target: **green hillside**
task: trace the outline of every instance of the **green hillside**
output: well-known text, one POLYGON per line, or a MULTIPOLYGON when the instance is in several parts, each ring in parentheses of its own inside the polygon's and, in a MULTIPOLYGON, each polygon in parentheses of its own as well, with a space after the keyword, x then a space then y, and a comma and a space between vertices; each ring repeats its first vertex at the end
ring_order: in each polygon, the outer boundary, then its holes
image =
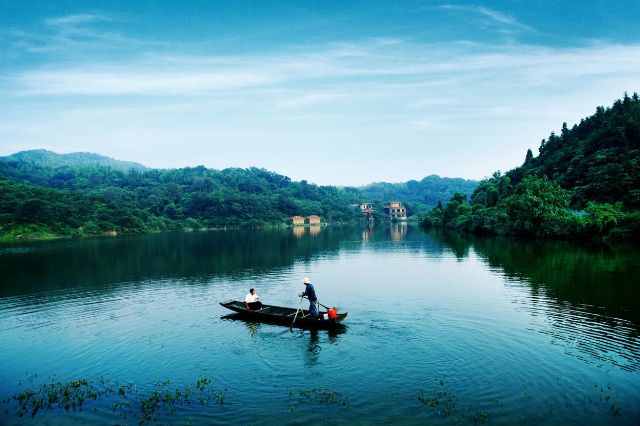
POLYGON ((631 98, 625 94, 623 99, 615 101, 611 108, 597 107, 596 113, 570 128, 564 123, 560 135, 553 133, 541 142, 538 156, 534 157, 530 150, 526 153, 523 165, 504 174, 496 173, 490 178, 482 181, 470 198, 458 193, 444 206, 440 205, 430 211, 424 218, 425 226, 449 228, 480 233, 544 237, 584 237, 601 236, 624 239, 636 239, 640 233, 640 100, 635 92, 631 98))
POLYGON ((154 217, 144 210, 129 206, 122 206, 100 197, 87 196, 77 192, 56 190, 32 185, 26 185, 0 179, 0 237, 4 239, 37 238, 50 238, 60 236, 102 235, 108 232, 131 233, 167 229, 171 223, 164 223, 161 218, 154 217))
POLYGON ((26 163, 41 167, 48 167, 52 168, 63 167, 103 166, 125 171, 132 169, 140 171, 145 170, 146 167, 137 163, 117 160, 112 158, 92 153, 79 152, 66 154, 59 154, 45 150, 30 150, 26 151, 22 151, 6 157, 0 157, 0 162, 26 163))
POLYGON ((406 202, 410 212, 427 209, 426 204, 448 198, 457 191, 470 192, 471 182, 460 179, 448 179, 430 176, 419 182, 413 181, 401 184, 374 184, 362 189, 314 185, 306 181, 294 182, 285 176, 259 168, 214 170, 202 167, 166 170, 150 169, 136 163, 120 161, 95 154, 79 153, 61 155, 43 150, 22 152, 0 159, 0 238, 99 235, 109 232, 126 233, 220 227, 249 227, 284 224, 290 216, 316 214, 329 223, 351 222, 361 219, 352 206, 359 201, 376 201, 379 214, 385 201, 394 200, 406 202))
POLYGON ((584 119, 569 129, 564 122, 560 135, 552 133, 546 140, 542 140, 537 157, 532 157, 521 166, 507 173, 513 184, 517 184, 527 175, 545 176, 570 192, 572 207, 583 208, 590 202, 609 203, 622 202, 626 208, 640 208, 640 102, 636 93, 632 97, 626 96, 621 100, 616 100, 611 108, 598 107, 594 115, 584 119))
POLYGON ((12 229, 18 225, 33 224, 42 229, 49 228, 55 235, 69 235, 69 229, 76 229, 89 222, 99 224, 88 228, 94 231, 74 231, 70 233, 96 234, 112 229, 118 232, 141 232, 171 229, 240 226, 260 226, 284 223, 289 216, 317 214, 330 223, 354 220, 355 215, 351 206, 359 197, 356 191, 314 185, 306 182, 291 182, 289 178, 257 168, 241 169, 212 170, 202 167, 168 170, 148 169, 142 172, 132 169, 125 171, 103 166, 79 167, 41 167, 30 162, 0 162, 0 177, 5 179, 0 191, 1 212, 0 221, 4 234, 15 235, 12 229), (66 196, 69 205, 82 204, 84 208, 75 210, 58 210, 66 196), (137 217, 135 225, 117 220, 121 217, 137 217), (20 207, 25 203, 43 214, 32 214, 29 209, 20 207), (114 214, 105 220, 103 208, 114 214))

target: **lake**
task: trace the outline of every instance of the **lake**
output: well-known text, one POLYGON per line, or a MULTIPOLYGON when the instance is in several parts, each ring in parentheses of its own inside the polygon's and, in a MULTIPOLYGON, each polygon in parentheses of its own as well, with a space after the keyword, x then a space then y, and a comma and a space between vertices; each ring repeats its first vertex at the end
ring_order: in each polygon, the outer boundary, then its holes
POLYGON ((381 225, 374 227, 335 227, 155 234, 123 237, 0 245, 0 424, 20 424, 38 408, 30 424, 136 423, 153 422, 180 424, 374 424, 636 424, 640 423, 640 250, 629 246, 594 246, 562 242, 522 242, 501 238, 482 238, 426 232, 411 225, 381 225), (264 303, 297 307, 305 275, 315 284, 320 302, 348 313, 345 329, 337 332, 300 330, 228 319, 220 301, 242 298, 253 286, 264 303))

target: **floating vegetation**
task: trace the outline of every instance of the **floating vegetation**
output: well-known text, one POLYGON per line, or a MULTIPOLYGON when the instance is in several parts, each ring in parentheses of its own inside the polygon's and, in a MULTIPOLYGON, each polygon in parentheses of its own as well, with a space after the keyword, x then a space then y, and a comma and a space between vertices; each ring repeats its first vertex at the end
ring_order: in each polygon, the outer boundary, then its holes
POLYGON ((489 417, 489 413, 487 411, 475 409, 476 408, 469 408, 466 414, 462 417, 468 418, 472 420, 474 424, 484 424, 488 421, 489 417))
POLYGON ((339 393, 323 388, 313 388, 309 389, 289 390, 289 399, 295 401, 299 404, 311 404, 327 406, 328 405, 337 405, 345 408, 348 407, 348 399, 344 397, 339 393))
POLYGON ((487 422, 489 418, 489 412, 483 410, 479 410, 477 407, 469 408, 464 412, 460 412, 457 407, 457 399, 456 395, 445 387, 445 382, 441 379, 437 379, 438 386, 426 395, 423 389, 418 394, 418 400, 424 405, 430 408, 436 414, 441 417, 460 416, 464 419, 470 420, 475 424, 483 424, 487 422))
MULTIPOLYGON (((28 416, 34 417, 41 411, 52 411, 59 409, 69 412, 82 411, 88 401, 106 400, 110 405, 111 412, 125 420, 131 418, 136 419, 139 424, 146 424, 156 421, 160 415, 173 415, 181 407, 197 404, 203 407, 208 406, 213 402, 220 406, 224 406, 224 390, 213 390, 211 378, 201 377, 193 385, 189 384, 182 387, 170 388, 170 381, 157 382, 153 389, 147 393, 139 391, 133 384, 120 385, 112 383, 102 378, 93 383, 85 379, 78 379, 67 382, 55 381, 41 385, 38 389, 27 389, 1 401, 5 406, 3 412, 8 415, 13 409, 19 417, 28 416)), ((93 408, 96 412, 100 404, 95 403, 93 408)))
POLYGON ((67 383, 55 382, 42 385, 38 391, 28 390, 22 391, 11 398, 17 402, 17 416, 22 417, 27 414, 34 418, 38 412, 42 410, 51 410, 57 407, 66 411, 77 411, 81 410, 85 402, 90 399, 95 401, 102 393, 99 391, 85 379, 81 379, 71 381, 67 383))
POLYGON ((423 390, 419 391, 418 398, 419 401, 433 409, 435 413, 441 416, 449 416, 453 414, 457 411, 456 406, 456 395, 444 388, 444 381, 439 380, 440 387, 433 391, 427 396, 425 395, 423 390))
MULTIPOLYGON (((28 376, 26 382, 19 385, 19 392, 0 400, 0 416, 36 417, 43 414, 47 423, 51 418, 64 424, 64 416, 83 411, 95 414, 100 423, 128 424, 179 423, 191 422, 189 415, 196 412, 200 415, 209 410, 226 406, 225 389, 216 389, 211 379, 204 377, 182 386, 173 386, 170 381, 161 381, 149 386, 139 387, 132 383, 119 383, 101 378, 92 381, 82 378, 66 381, 51 379, 44 383, 35 376, 28 376)), ((538 396, 525 388, 522 402, 516 401, 523 408, 522 415, 532 422, 552 420, 556 416, 564 416, 568 412, 580 412, 591 417, 597 423, 605 423, 630 414, 621 408, 620 395, 611 385, 594 384, 585 395, 569 395, 564 391, 554 397, 538 396)), ((465 401, 446 385, 444 379, 436 378, 435 382, 416 393, 412 391, 411 413, 415 412, 416 405, 422 407, 421 413, 426 423, 467 424, 485 424, 491 422, 507 423, 509 419, 504 417, 503 403, 497 398, 481 401, 465 401)), ((353 410, 347 410, 353 401, 340 393, 324 387, 288 388, 288 404, 285 395, 274 388, 273 394, 267 391, 265 396, 281 401, 291 414, 297 410, 305 410, 305 414, 313 413, 324 417, 329 413, 342 420, 358 414, 362 407, 359 403, 353 410)), ((385 411, 385 405, 376 406, 377 412, 385 411)), ((399 403, 391 398, 387 404, 399 403)), ((511 399, 518 397, 510 394, 511 399)))
POLYGON ((622 415, 621 411, 621 407, 614 402, 612 396, 613 391, 610 385, 606 385, 606 389, 604 385, 594 384, 594 388, 599 389, 599 394, 598 398, 594 398, 590 397, 585 400, 585 407, 587 404, 595 406, 607 407, 611 415, 618 417, 622 415))

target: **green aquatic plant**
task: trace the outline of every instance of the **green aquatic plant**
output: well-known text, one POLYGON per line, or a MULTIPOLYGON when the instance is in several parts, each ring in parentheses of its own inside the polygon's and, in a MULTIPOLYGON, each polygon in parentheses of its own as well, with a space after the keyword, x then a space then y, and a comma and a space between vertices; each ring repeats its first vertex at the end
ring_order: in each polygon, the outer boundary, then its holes
MULTIPOLYGON (((488 420, 490 416, 489 412, 478 408, 477 405, 469 408, 465 412, 458 410, 458 401, 456 395, 450 390, 446 388, 445 383, 443 379, 436 379, 437 386, 427 393, 423 390, 419 391, 417 398, 422 404, 430 409, 437 415, 443 417, 452 417, 457 420, 470 420, 475 424, 485 424, 488 420)), ((497 399, 495 404, 503 405, 497 399)))
POLYGON ((433 390, 427 395, 425 395, 424 390, 420 390, 418 397, 418 401, 434 410, 434 412, 441 416, 449 416, 453 414, 457 411, 456 404, 456 395, 445 388, 445 383, 443 379, 436 379, 438 386, 435 390, 433 390))
POLYGON ((479 410, 475 408, 469 408, 466 415, 462 416, 468 418, 472 420, 474 424, 486 424, 489 418, 489 414, 488 412, 483 410, 479 410))
POLYGON ((33 418, 40 410, 51 410, 57 407, 69 411, 81 411, 86 399, 96 400, 102 393, 85 379, 79 379, 65 383, 53 381, 43 385, 36 391, 28 389, 21 392, 13 396, 12 399, 17 402, 17 415, 21 417, 28 413, 33 418))
MULTIPOLYGON (((125 420, 131 417, 135 418, 139 424, 146 424, 154 422, 162 415, 173 415, 182 406, 191 404, 196 401, 202 406, 209 406, 212 401, 221 406, 224 404, 224 391, 213 389, 212 380, 205 377, 198 378, 194 386, 188 385, 170 390, 170 381, 157 382, 152 390, 145 394, 141 392, 132 384, 117 384, 100 377, 94 384, 86 379, 77 379, 66 382, 52 380, 36 389, 26 389, 0 401, 5 405, 4 414, 9 414, 13 408, 19 418, 28 415, 35 417, 40 411, 62 409, 67 412, 81 411, 88 401, 93 401, 103 398, 111 401, 111 412, 118 415, 125 420)), ((94 412, 98 412, 98 407, 93 407, 94 412)))
POLYGON ((348 399, 342 396, 340 393, 323 388, 313 388, 309 389, 289 390, 289 399, 295 401, 299 404, 333 405, 340 405, 343 407, 348 407, 348 399))

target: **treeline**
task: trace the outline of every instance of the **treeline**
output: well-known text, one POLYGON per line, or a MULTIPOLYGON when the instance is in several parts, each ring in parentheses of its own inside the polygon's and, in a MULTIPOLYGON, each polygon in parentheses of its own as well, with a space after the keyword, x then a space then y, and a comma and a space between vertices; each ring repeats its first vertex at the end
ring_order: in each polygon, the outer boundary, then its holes
POLYGON ((573 237, 602 236, 621 239, 637 238, 640 234, 640 101, 636 93, 631 98, 625 94, 624 99, 615 101, 611 108, 598 107, 595 114, 569 129, 565 122, 559 136, 554 133, 541 142, 538 158, 528 151, 523 165, 504 174, 497 172, 490 178, 483 180, 469 197, 462 194, 455 194, 445 206, 440 203, 425 216, 423 224, 428 227, 437 227, 480 233, 540 237, 573 237))
POLYGON ((79 167, 43 167, 31 162, 3 161, 0 165, 0 177, 5 179, 0 187, 0 225, 4 234, 15 235, 16 230, 45 229, 56 235, 93 235, 112 230, 119 232, 142 232, 189 228, 233 227, 242 226, 252 227, 284 223, 291 215, 320 215, 326 222, 342 222, 354 220, 356 216, 351 205, 359 199, 358 191, 313 185, 305 181, 293 182, 287 177, 258 168, 214 170, 201 167, 167 170, 149 169, 143 172, 131 168, 127 171, 101 166, 79 167))
POLYGON ((170 229, 175 226, 172 222, 152 215, 146 211, 135 207, 119 205, 97 196, 87 196, 77 192, 57 190, 31 185, 20 184, 0 178, 0 238, 5 239, 36 238, 51 238, 59 236, 81 236, 102 235, 110 232, 123 233, 137 233, 170 229))
POLYGON ((64 154, 59 154, 42 149, 19 152, 6 157, 0 157, 0 162, 21 162, 43 167, 54 168, 66 166, 71 167, 100 166, 104 166, 120 170, 127 171, 130 169, 143 170, 148 170, 148 168, 138 163, 118 160, 108 157, 93 153, 79 152, 64 154))

